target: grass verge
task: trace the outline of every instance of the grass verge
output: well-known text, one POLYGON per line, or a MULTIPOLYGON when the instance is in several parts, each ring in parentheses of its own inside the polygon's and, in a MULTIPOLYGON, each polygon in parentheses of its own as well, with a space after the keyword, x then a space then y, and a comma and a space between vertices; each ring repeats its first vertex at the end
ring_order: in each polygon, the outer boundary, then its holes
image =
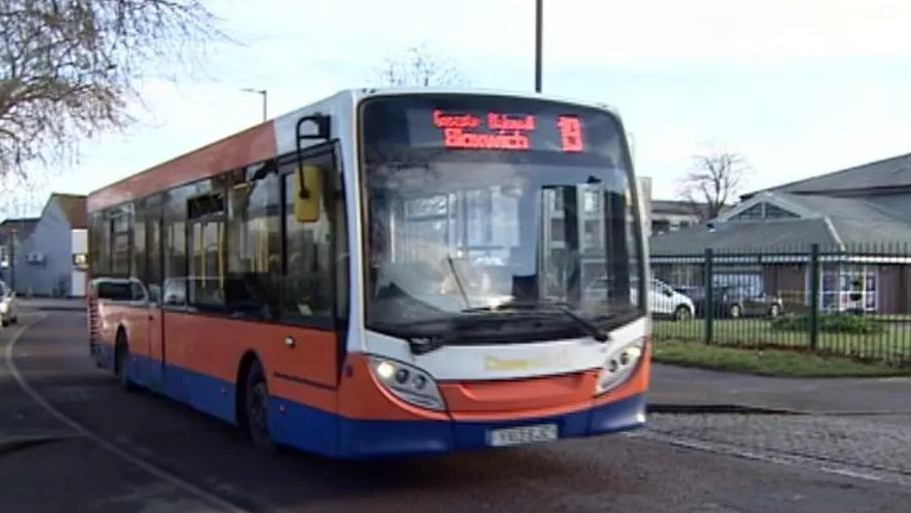
POLYGON ((875 363, 866 363, 839 357, 823 357, 812 353, 773 349, 743 349, 692 342, 665 340, 656 340, 654 344, 653 360, 661 363, 714 370, 767 376, 786 377, 857 377, 902 376, 911 375, 911 369, 897 368, 875 363))
MULTIPOLYGON (((825 354, 845 355, 869 360, 888 359, 895 361, 911 361, 911 330, 902 325, 889 325, 882 334, 867 335, 844 333, 819 333, 817 352, 825 354)), ((762 319, 748 319, 728 320, 714 321, 714 340, 721 346, 773 347, 780 348, 789 355, 793 351, 806 350, 809 346, 809 335, 805 332, 784 331, 771 329, 769 321, 762 319)), ((695 319, 681 322, 665 321, 653 321, 654 336, 656 340, 678 341, 698 344, 704 339, 705 319, 695 319)))

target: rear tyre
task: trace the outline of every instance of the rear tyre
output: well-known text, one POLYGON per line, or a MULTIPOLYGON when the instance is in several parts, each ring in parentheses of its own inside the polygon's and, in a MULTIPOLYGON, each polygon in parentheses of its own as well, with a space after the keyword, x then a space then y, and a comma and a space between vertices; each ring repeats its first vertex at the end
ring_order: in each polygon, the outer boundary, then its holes
POLYGON ((772 304, 770 308, 768 313, 770 318, 775 318, 779 316, 780 314, 780 306, 776 304, 772 304))
POLYGON ((740 305, 735 304, 730 306, 728 310, 728 314, 729 318, 736 319, 741 317, 741 309, 740 305))
POLYGON ((254 446, 262 453, 268 455, 275 455, 278 451, 279 447, 273 438, 270 431, 270 398, 268 388, 262 368, 258 362, 253 362, 248 373, 245 386, 245 404, 244 409, 247 431, 254 446))

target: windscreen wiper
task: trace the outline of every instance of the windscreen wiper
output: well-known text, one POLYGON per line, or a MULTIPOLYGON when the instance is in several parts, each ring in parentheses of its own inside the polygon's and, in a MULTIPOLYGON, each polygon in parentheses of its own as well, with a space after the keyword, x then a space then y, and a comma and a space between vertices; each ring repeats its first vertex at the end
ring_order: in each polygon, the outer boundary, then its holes
POLYGON ((419 355, 430 353, 452 343, 454 332, 450 319, 437 319, 414 320, 410 322, 390 324, 378 323, 373 324, 372 328, 382 333, 406 340, 412 354, 419 355), (443 324, 448 326, 437 329, 429 329, 428 325, 443 324))
POLYGON ((510 301, 499 305, 484 307, 475 307, 462 310, 466 313, 490 311, 528 310, 537 311, 555 310, 561 313, 574 322, 579 326, 596 341, 604 343, 610 340, 610 335, 593 323, 579 316, 569 308, 569 303, 559 301, 545 300, 537 301, 510 301))

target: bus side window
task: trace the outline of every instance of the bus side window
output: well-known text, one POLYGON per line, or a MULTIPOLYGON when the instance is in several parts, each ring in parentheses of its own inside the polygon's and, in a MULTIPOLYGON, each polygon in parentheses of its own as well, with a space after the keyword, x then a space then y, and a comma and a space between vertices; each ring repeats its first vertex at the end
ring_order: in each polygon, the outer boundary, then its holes
POLYGON ((304 164, 312 169, 317 167, 323 176, 317 182, 318 188, 311 187, 310 193, 320 196, 318 216, 305 216, 316 220, 303 222, 294 207, 299 194, 298 173, 294 172, 296 164, 285 167, 282 172, 285 183, 284 191, 285 213, 286 272, 283 282, 283 303, 282 320, 292 323, 318 319, 332 320, 336 300, 335 281, 332 271, 336 258, 333 250, 336 234, 329 212, 335 210, 333 199, 337 182, 331 153, 325 153, 307 159, 304 164))
POLYGON ((275 160, 237 171, 229 190, 227 232, 227 267, 228 279, 232 284, 229 310, 232 315, 248 315, 265 320, 277 320, 281 301, 281 253, 280 180, 275 172, 275 160))

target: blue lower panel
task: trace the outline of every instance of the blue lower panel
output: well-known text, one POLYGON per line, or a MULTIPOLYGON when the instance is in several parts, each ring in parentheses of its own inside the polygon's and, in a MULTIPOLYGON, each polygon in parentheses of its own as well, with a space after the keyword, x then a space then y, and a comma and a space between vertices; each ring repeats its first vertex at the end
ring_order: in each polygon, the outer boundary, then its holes
POLYGON ((487 422, 430 422, 372 421, 339 419, 339 444, 337 457, 348 458, 364 458, 403 455, 418 455, 487 448, 489 430, 548 423, 555 423, 559 425, 561 439, 593 436, 635 429, 645 425, 645 413, 646 395, 642 394, 604 406, 557 416, 523 419, 515 421, 487 422))
MULTIPOLYGON (((431 454, 488 447, 488 432, 493 429, 548 423, 558 423, 561 438, 574 438, 620 432, 644 426, 646 397, 642 394, 615 403, 562 415, 500 422, 404 421, 370 421, 349 419, 280 398, 273 398, 270 406, 272 434, 278 442, 298 449, 331 457, 352 459, 431 454)), ((161 363, 144 357, 132 356, 128 371, 131 381, 140 386, 145 386, 198 410, 231 423, 235 423, 235 384, 171 365, 164 366, 164 382, 151 384, 142 378, 150 375, 149 369, 161 363)), ((97 344, 95 358, 101 367, 113 369, 114 353, 112 345, 97 344)))

